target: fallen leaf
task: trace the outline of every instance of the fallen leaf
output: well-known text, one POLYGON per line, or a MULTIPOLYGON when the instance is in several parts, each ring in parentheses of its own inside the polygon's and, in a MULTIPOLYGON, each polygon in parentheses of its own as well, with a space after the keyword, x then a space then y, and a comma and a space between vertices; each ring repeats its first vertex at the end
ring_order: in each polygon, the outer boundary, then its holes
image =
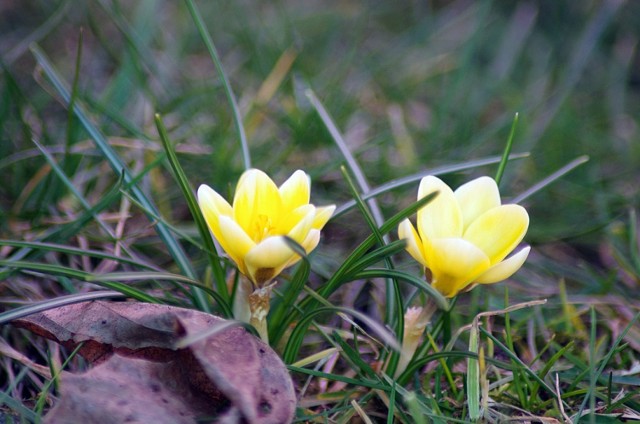
POLYGON ((45 422, 135 422, 148 423, 237 422, 282 424, 292 421, 296 400, 292 382, 285 365, 270 347, 240 327, 226 328, 203 339, 196 336, 224 322, 221 318, 197 311, 162 305, 128 302, 93 301, 61 307, 15 320, 14 324, 62 344, 70 350, 83 343, 78 353, 95 366, 84 374, 65 374, 61 380, 61 400, 47 416, 45 422), (176 341, 185 336, 197 341, 185 348, 175 348, 176 341))

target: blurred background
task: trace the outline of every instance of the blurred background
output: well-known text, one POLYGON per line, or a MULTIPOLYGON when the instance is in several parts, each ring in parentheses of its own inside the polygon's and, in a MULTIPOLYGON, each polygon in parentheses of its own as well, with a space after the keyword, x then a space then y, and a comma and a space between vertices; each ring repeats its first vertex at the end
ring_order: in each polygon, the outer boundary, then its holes
MULTIPOLYGON (((615 0, 570 2, 566 1, 263 1, 197 2, 238 100, 247 133, 253 166, 266 170, 279 184, 298 167, 312 174, 314 204, 341 203, 352 198, 339 170, 344 159, 305 93, 311 88, 332 117, 373 188, 409 175, 502 155, 515 115, 519 114, 512 152, 529 154, 509 163, 500 188, 507 201, 520 195, 586 154, 590 160, 522 200, 532 216, 527 240, 535 250, 517 280, 525 298, 557 295, 560 280, 566 282, 570 296, 609 296, 607 303, 638 298, 637 218, 632 211, 638 205, 640 176, 640 55, 640 2, 615 0)), ((161 113, 193 187, 203 183, 230 193, 244 167, 238 136, 218 73, 184 3, 164 1, 8 1, 0 2, 0 238, 35 239, 46 229, 74 219, 82 208, 56 176, 33 139, 49 151, 91 205, 99 201, 118 179, 74 115, 68 113, 45 71, 38 65, 30 48, 37 46, 69 87, 75 81, 77 101, 140 180, 166 220, 187 233, 196 231, 179 189, 167 167, 152 116, 161 113)), ((356 211, 333 220, 323 242, 335 249, 318 255, 328 263, 367 234, 366 224, 356 211)), ((124 235, 155 263, 168 267, 173 266, 140 211, 133 204, 124 235)), ((416 199, 416 182, 387 192, 377 198, 386 218, 416 199)), ((442 175, 452 187, 482 174, 495 175, 497 164, 442 175)), ((102 248, 109 244, 94 223, 82 228, 82 246, 102 248)), ((198 249, 186 243, 191 257, 198 258, 198 249)), ((16 289, 11 296, 39 297, 16 289)), ((107 209, 118 213, 123 204, 116 202, 107 209)))

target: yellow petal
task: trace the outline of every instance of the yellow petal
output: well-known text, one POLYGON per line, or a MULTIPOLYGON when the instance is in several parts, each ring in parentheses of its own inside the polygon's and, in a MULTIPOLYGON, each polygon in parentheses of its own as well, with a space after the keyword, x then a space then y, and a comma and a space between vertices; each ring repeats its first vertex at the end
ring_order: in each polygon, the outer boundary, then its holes
POLYGON ((221 237, 217 239, 221 246, 238 267, 243 274, 247 275, 247 269, 245 265, 245 257, 250 250, 255 246, 255 243, 233 219, 223 215, 219 217, 220 229, 221 237))
POLYGON ((244 172, 239 181, 234 198, 233 207, 234 219, 246 232, 254 241, 258 242, 269 233, 269 228, 278 226, 278 222, 282 215, 282 201, 277 187, 273 181, 262 171, 255 169, 251 169, 244 172))
POLYGON ((508 278, 516 272, 523 265, 527 258, 531 248, 527 246, 517 253, 493 266, 477 278, 475 281, 480 284, 490 284, 499 282, 508 278))
POLYGON ((488 211, 473 221, 464 234, 464 239, 469 241, 482 250, 490 259, 492 265, 502 261, 522 240, 528 228, 529 220, 528 214, 524 208, 518 205, 511 204, 497 207, 488 211))
POLYGON ((276 236, 274 237, 268 237, 251 249, 244 258, 250 278, 259 285, 261 285, 276 277, 284 268, 287 263, 297 254, 288 246, 283 237, 276 236))
POLYGON ((487 176, 478 178, 460 186, 455 192, 456 197, 463 215, 464 224, 465 230, 469 226, 471 222, 487 211, 495 207, 500 206, 501 202, 498 187, 494 179, 487 176))
POLYGON ((438 191, 439 193, 436 198, 418 211, 417 218, 417 227, 422 240, 435 238, 458 237, 462 236, 463 226, 462 215, 457 201, 451 189, 442 181, 438 178, 433 176, 428 176, 422 179, 419 189, 418 196, 418 200, 431 193, 438 191))
POLYGON ((310 199, 310 178, 306 173, 300 170, 296 170, 279 188, 279 192, 282 199, 283 207, 285 211, 290 211, 302 205, 308 204, 310 199))
POLYGON ((307 254, 311 253, 317 246, 319 242, 320 238, 320 230, 316 229, 311 229, 307 235, 305 239, 301 244, 307 254))
MULTIPOLYGON (((319 243, 320 237, 320 230, 316 229, 311 229, 308 234, 305 240, 301 244, 307 254, 311 252, 316 248, 319 243)), ((284 267, 287 268, 293 265, 298 262, 302 258, 298 255, 296 255, 290 259, 284 267)))
POLYGON ((285 234, 300 244, 304 241, 312 227, 316 212, 316 208, 312 205, 307 204, 300 207, 291 213, 288 219, 296 224, 285 234))
POLYGON ((198 189, 197 193, 198 201, 206 206, 217 210, 219 214, 230 216, 232 215, 232 208, 230 204, 221 196, 214 190, 206 184, 202 184, 198 189))
POLYGON ((460 238, 432 239, 431 248, 427 252, 427 261, 433 277, 432 285, 445 296, 450 297, 454 296, 472 282, 490 267, 489 258, 479 249, 471 243, 460 238))
POLYGON ((232 216, 233 212, 231 207, 227 201, 215 191, 208 186, 203 184, 198 188, 197 195, 199 205, 208 226, 218 241, 221 237, 220 233, 219 216, 223 215, 228 216, 232 216))
POLYGON ((316 208, 316 212, 312 227, 315 229, 322 229, 334 213, 336 206, 334 205, 328 205, 330 206, 318 207, 316 208))
POLYGON ((413 258, 421 264, 426 267, 427 266, 425 258, 423 251, 422 243, 419 236, 409 219, 404 219, 400 224, 398 230, 398 238, 406 240, 407 244, 406 249, 413 258))
POLYGON ((310 214, 315 215, 315 207, 312 205, 306 204, 292 210, 283 211, 282 216, 279 218, 277 227, 273 227, 270 235, 283 235, 287 234, 305 217, 310 214))

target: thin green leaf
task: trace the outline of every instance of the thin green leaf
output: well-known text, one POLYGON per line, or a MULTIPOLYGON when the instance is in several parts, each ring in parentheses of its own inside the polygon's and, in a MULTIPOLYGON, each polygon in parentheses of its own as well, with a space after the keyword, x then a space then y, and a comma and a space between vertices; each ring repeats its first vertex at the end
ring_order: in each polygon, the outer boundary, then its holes
MULTIPOLYGON (((319 297, 326 299, 345 281, 345 276, 350 273, 354 265, 373 247, 376 242, 377 238, 373 234, 369 236, 355 249, 351 253, 338 269, 333 274, 329 280, 319 288, 317 292, 319 297)), ((396 228, 401 221, 418 210, 432 200, 437 196, 437 192, 430 194, 419 200, 392 217, 383 224, 380 229, 380 234, 385 234, 396 228)), ((318 299, 310 298, 306 298, 299 305, 301 309, 312 309, 320 303, 318 299)), ((281 326, 287 327, 298 315, 295 314, 290 314, 281 326)))
MULTIPOLYGON (((335 291, 342 282, 343 277, 348 273, 353 265, 368 251, 374 246, 377 240, 376 236, 372 234, 365 239, 349 256, 332 276, 318 291, 325 298, 335 291)), ((380 234, 385 234, 398 227, 401 221, 414 213, 427 204, 437 196, 437 192, 428 195, 414 203, 389 219, 380 227, 380 234)))
POLYGON ((51 264, 20 261, 12 261, 0 260, 0 265, 15 268, 24 271, 36 271, 49 274, 73 278, 84 281, 91 282, 104 287, 121 292, 126 296, 142 301, 154 303, 162 303, 159 300, 149 295, 144 292, 129 286, 117 282, 105 281, 91 280, 92 274, 87 272, 58 265, 51 264))
MULTIPOLYGON (((27 407, 18 400, 9 395, 10 391, 8 389, 7 392, 0 392, 0 404, 7 406, 21 415, 22 420, 29 420, 29 422, 35 423, 40 422, 40 416, 27 407)), ((16 380, 20 381, 23 379, 27 372, 29 372, 29 368, 23 367, 21 371, 17 376, 16 380)))
POLYGON ((101 259, 105 259, 149 269, 159 270, 154 264, 145 263, 138 260, 132 259, 125 257, 117 256, 107 253, 95 250, 78 248, 71 246, 62 245, 53 243, 20 241, 14 240, 6 240, 0 239, 0 246, 9 246, 25 248, 35 250, 52 251, 71 255, 88 256, 101 259))
POLYGON ((56 298, 19 307, 11 310, 0 313, 0 326, 16 319, 40 312, 61 307, 67 305, 100 299, 111 298, 122 298, 127 297, 118 291, 96 291, 95 292, 76 294, 64 296, 60 296, 56 298))
POLYGON ((227 288, 224 271, 220 263, 220 259, 209 229, 187 177, 179 162, 174 149, 170 141, 165 127, 159 114, 155 114, 155 118, 156 126, 160 135, 168 160, 174 173, 175 178, 178 183, 187 202, 188 207, 197 227, 205 248, 214 277, 217 289, 223 299, 227 301, 231 298, 227 288))
MULTIPOLYGON (((396 380, 399 385, 404 385, 408 382, 410 377, 425 366, 431 362, 443 359, 451 360, 456 359, 479 358, 476 354, 466 351, 443 351, 420 357, 411 362, 407 367, 407 368, 396 380)), ((490 363, 502 369, 512 371, 516 369, 514 365, 496 360, 492 358, 485 358, 486 362, 490 363)))
MULTIPOLYGON (((618 335, 612 346, 609 348, 608 352, 603 359, 591 379, 596 382, 600 377, 604 369, 607 365, 613 356, 613 355, 617 353, 617 348, 621 343, 626 336, 628 332, 635 324, 640 318, 640 312, 638 312, 622 331, 618 335)), ((580 416, 591 396, 591 393, 595 392, 590 385, 588 395, 584 399, 579 411, 578 416, 580 416)), ((592 359, 593 362, 593 356, 592 359)))
MULTIPOLYGON (((89 203, 68 178, 62 169, 48 151, 37 140, 33 139, 32 141, 41 152, 51 167, 54 172, 67 188, 76 198, 84 208, 87 211, 91 211, 92 209, 89 203)), ((107 234, 114 242, 117 238, 110 227, 103 221, 97 213, 92 213, 92 216, 98 224, 107 234)), ((129 254, 132 254, 127 247, 123 245, 123 250, 129 254)))
POLYGON ((371 329, 375 333, 384 340, 384 342, 394 349, 400 350, 400 345, 396 339, 381 325, 364 314, 349 308, 339 307, 321 307, 306 314, 297 324, 290 336, 283 354, 283 361, 288 364, 295 362, 296 357, 306 335, 308 327, 317 316, 326 313, 342 313, 354 316, 368 325, 371 329))
POLYGON ((70 0, 60 1, 56 10, 49 14, 49 18, 41 25, 28 35, 21 37, 20 41, 12 45, 10 50, 3 54, 2 59, 3 67, 10 65, 28 51, 30 45, 43 39, 49 34, 56 29, 65 18, 70 7, 73 3, 70 0))
MULTIPOLYGON (((52 365, 52 370, 51 374, 52 378, 50 380, 46 381, 42 388, 38 397, 35 410, 37 411, 38 415, 41 415, 46 404, 50 397, 49 392, 52 385, 56 385, 54 386, 57 387, 59 379, 58 380, 59 375, 69 364, 72 359, 76 356, 80 349, 84 346, 84 342, 80 342, 64 361, 59 370, 54 370, 52 365)), ((51 366, 54 362, 49 357, 49 362, 51 366)))
MULTIPOLYGON (((386 282, 385 318, 388 325, 395 330, 398 338, 402 340, 404 328, 404 309, 402 297, 397 282, 392 278, 388 278, 386 282)), ((374 203, 370 202, 372 209, 371 214, 365 202, 361 198, 349 174, 344 167, 341 167, 341 171, 360 210, 376 239, 378 244, 383 246, 389 242, 377 227, 383 223, 376 219, 373 210, 374 203)), ((392 374, 394 373, 399 359, 399 355, 393 355, 388 364, 388 372, 392 374)), ((387 269, 394 269, 393 264, 389 255, 382 258, 387 269)))
POLYGON ((86 274, 84 277, 85 281, 105 284, 110 281, 137 281, 160 280, 170 281, 174 283, 179 282, 187 285, 195 289, 201 290, 212 297, 221 308, 223 316, 228 317, 233 316, 229 305, 229 301, 225 299, 218 293, 198 282, 198 281, 182 275, 163 272, 114 272, 103 274, 86 274))
POLYGON ((395 270, 383 269, 369 269, 355 274, 354 279, 390 278, 395 278, 399 280, 402 280, 425 292, 432 298, 433 298, 438 308, 445 311, 450 309, 449 303, 444 296, 424 280, 410 274, 395 270))
MULTIPOLYGON (((568 344, 564 346, 557 352, 545 363, 543 367, 538 373, 538 374, 541 379, 545 379, 547 375, 559 359, 563 357, 567 351, 571 350, 575 344, 572 339, 568 344)), ((531 391, 531 399, 535 398, 539 389, 539 385, 536 380, 533 384, 531 391)))
POLYGON ((503 350, 506 355, 512 360, 524 371, 536 381, 552 396, 557 399, 557 395, 552 387, 551 387, 545 382, 532 370, 513 352, 488 331, 482 327, 479 327, 479 329, 483 334, 491 339, 496 346, 503 350))
MULTIPOLYGON (((73 106, 73 110, 76 116, 116 173, 123 176, 124 180, 127 184, 132 181, 131 173, 104 136, 91 121, 87 113, 78 101, 73 106)), ((195 273, 182 247, 165 225, 158 223, 155 227, 160 237, 184 274, 195 279, 195 273)), ((36 45, 32 45, 31 50, 38 63, 51 82, 58 93, 68 106, 71 97, 68 88, 63 80, 58 74, 42 50, 36 45)), ((138 201, 147 209, 158 215, 156 206, 137 185, 132 185, 130 189, 138 201)), ((207 311, 211 310, 201 290, 195 289, 194 294, 198 308, 207 311)))
POLYGON ((341 337, 338 332, 334 331, 332 334, 334 341, 340 349, 345 360, 350 363, 352 369, 365 377, 372 379, 376 379, 378 378, 377 374, 367 362, 363 360, 359 352, 352 347, 345 341, 341 337))
POLYGON ((631 208, 629 212, 629 254, 637 275, 640 276, 640 244, 638 238, 637 218, 636 209, 631 208))
POLYGON ((86 280, 90 282, 115 281, 134 281, 155 280, 176 281, 193 284, 199 284, 198 281, 194 280, 183 275, 164 272, 142 271, 128 272, 115 272, 100 274, 94 274, 86 273, 86 280))
POLYGON ((223 67, 216 48, 203 20, 202 16, 193 0, 185 0, 190 13, 195 23, 197 29, 204 42, 207 49, 215 65, 225 91, 225 94, 232 110, 233 115, 234 125, 239 135, 245 169, 251 168, 251 161, 249 149, 241 117, 236 98, 223 67))
MULTIPOLYGON (((443 415, 439 412, 431 409, 416 397, 414 405, 418 408, 418 414, 431 418, 434 423, 440 424, 440 423, 444 424, 443 415)), ((392 380, 388 375, 384 374, 384 380, 392 386, 394 390, 404 398, 405 403, 407 403, 407 398, 411 399, 412 395, 415 396, 415 393, 409 391, 392 380)), ((468 424, 468 421, 456 419, 451 417, 447 417, 446 423, 461 423, 468 424)), ((417 421, 417 417, 412 412, 411 418, 417 421)))
POLYGON ((517 196, 510 200, 513 203, 519 203, 546 187, 589 160, 588 156, 584 155, 575 159, 566 165, 534 185, 517 196))
POLYGON ((379 262, 386 258, 401 252, 405 250, 406 246, 406 240, 397 240, 395 241, 380 247, 364 255, 357 261, 352 264, 349 270, 350 275, 356 273, 364 269, 369 266, 379 262))
MULTIPOLYGON (((391 384, 391 391, 389 399, 389 406, 387 414, 387 424, 393 424, 394 420, 394 415, 396 399, 396 395, 397 391, 396 388, 396 384, 391 384)), ((416 419, 416 424, 420 424, 420 420, 416 419)))
POLYGON ((292 307, 308 280, 311 269, 310 262, 304 247, 288 236, 284 236, 285 243, 302 259, 297 271, 286 290, 284 292, 284 296, 281 302, 273 301, 271 307, 271 311, 268 323, 269 329, 270 339, 274 345, 286 332, 286 324, 282 323, 286 316, 292 317, 292 307))
POLYGON ((306 262, 310 262, 309 261, 305 248, 290 237, 288 236, 283 236, 283 238, 288 247, 292 250, 306 262))
MULTIPOLYGON (((392 190, 403 186, 417 182, 426 176, 431 175, 440 175, 453 173, 488 165, 499 163, 501 158, 496 156, 465 162, 464 163, 447 165, 430 169, 404 177, 392 180, 376 188, 372 189, 367 193, 361 195, 362 200, 367 200, 379 196, 392 190)), ((356 204, 356 200, 350 200, 336 208, 332 218, 334 219, 352 209, 356 204)), ((529 157, 529 153, 518 153, 509 156, 509 160, 521 159, 529 157)))
MULTIPOLYGON (((467 403, 469 411, 469 416, 472 420, 476 420, 480 418, 480 376, 479 363, 478 359, 472 358, 467 358, 467 403)), ((471 326, 469 338, 469 351, 477 355, 479 347, 478 340, 478 323, 474 321, 474 325, 471 326)))
POLYGON ((64 169, 64 174, 67 174, 71 172, 71 167, 69 164, 69 154, 74 141, 74 130, 75 126, 74 124, 73 105, 75 104, 78 94, 78 89, 81 65, 82 58, 83 36, 83 30, 81 26, 78 33, 78 42, 74 72, 74 77, 71 89, 71 95, 69 103, 69 107, 67 113, 67 121, 66 138, 64 154, 62 165, 62 169, 64 169))
POLYGON ((332 381, 337 381, 357 386, 380 390, 388 390, 389 387, 376 381, 372 381, 364 379, 358 380, 340 375, 327 373, 305 368, 299 367, 292 365, 287 365, 287 368, 291 371, 314 376, 332 381))
MULTIPOLYGON (((41 239, 43 241, 62 239, 68 239, 74 235, 89 222, 93 219, 94 215, 108 207, 119 195, 122 182, 122 176, 115 185, 100 199, 98 203, 71 222, 67 224, 56 227, 44 235, 41 239)), ((25 247, 12 254, 8 259, 12 261, 26 258, 33 252, 31 248, 25 247)), ((6 279, 13 271, 4 269, 0 271, 0 280, 6 279)), ((33 256, 38 256, 34 254, 33 256)))
MULTIPOLYGON (((370 187, 361 168, 350 151, 340 132, 329 114, 311 89, 307 89, 305 93, 331 135, 341 154, 345 160, 348 167, 351 172, 355 177, 360 192, 366 194, 370 192, 370 187)), ((383 215, 374 197, 369 200, 369 205, 372 214, 377 226, 381 226, 384 221, 383 215)))
POLYGON ((507 145, 506 145, 499 165, 496 174, 495 181, 499 186, 506 167, 512 147, 519 116, 520 114, 516 113, 513 120, 509 136, 507 140, 507 145))
POLYGON ((308 280, 311 269, 310 265, 306 257, 303 257, 303 260, 284 292, 283 298, 281 302, 273 302, 271 311, 268 322, 270 338, 274 346, 286 332, 289 320, 285 320, 286 316, 290 319, 297 315, 295 312, 295 303, 308 280))
POLYGON ((143 291, 130 286, 119 282, 106 281, 104 282, 95 282, 96 284, 122 293, 126 296, 133 299, 143 302, 158 304, 164 303, 163 300, 148 294, 143 291))

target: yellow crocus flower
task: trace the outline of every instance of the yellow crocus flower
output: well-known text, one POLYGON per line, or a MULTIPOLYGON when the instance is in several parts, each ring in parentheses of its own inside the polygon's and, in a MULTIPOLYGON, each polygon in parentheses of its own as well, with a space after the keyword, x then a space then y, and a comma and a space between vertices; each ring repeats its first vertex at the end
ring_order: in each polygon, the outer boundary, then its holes
POLYGON ((474 284, 489 284, 501 281, 511 276, 524 264, 531 247, 526 247, 507 258, 522 240, 528 228, 529 218, 527 211, 521 206, 513 204, 502 205, 496 181, 489 177, 480 177, 459 187, 455 192, 436 176, 427 176, 421 181, 418 193, 418 199, 437 191, 437 197, 417 212, 417 231, 407 218, 399 225, 399 238, 407 240, 407 251, 423 266, 432 286, 447 297, 453 297, 463 290, 472 288, 474 284))
POLYGON ((305 172, 298 170, 279 187, 262 171, 255 169, 249 169, 243 173, 238 182, 232 206, 211 187, 203 184, 199 188, 197 194, 199 204, 209 228, 220 245, 237 266, 241 273, 248 277, 256 287, 263 287, 286 268, 291 266, 301 259, 288 245, 283 236, 288 236, 299 244, 309 253, 318 245, 321 230, 333 214, 335 206, 316 207, 310 203, 310 178, 305 172))

